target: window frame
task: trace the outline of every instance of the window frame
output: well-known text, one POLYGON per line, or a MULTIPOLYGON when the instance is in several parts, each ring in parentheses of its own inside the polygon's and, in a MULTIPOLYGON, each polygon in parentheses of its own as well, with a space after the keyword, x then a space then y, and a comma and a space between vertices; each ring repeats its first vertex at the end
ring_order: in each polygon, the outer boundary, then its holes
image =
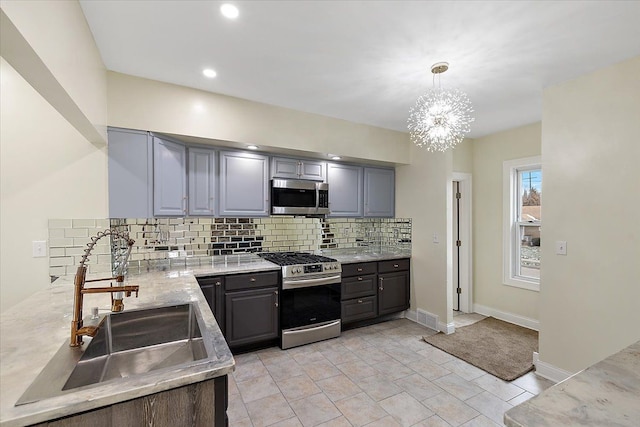
MULTIPOLYGON (((540 291, 540 279, 517 275, 518 270, 517 266, 520 256, 520 244, 518 240, 520 236, 520 226, 525 224, 518 219, 518 213, 520 201, 519 172, 530 170, 542 169, 541 155, 530 157, 503 161, 503 284, 509 286, 535 291, 540 291)), ((542 227, 542 221, 538 221, 535 225, 542 227)), ((526 225, 531 225, 527 221, 526 225)))

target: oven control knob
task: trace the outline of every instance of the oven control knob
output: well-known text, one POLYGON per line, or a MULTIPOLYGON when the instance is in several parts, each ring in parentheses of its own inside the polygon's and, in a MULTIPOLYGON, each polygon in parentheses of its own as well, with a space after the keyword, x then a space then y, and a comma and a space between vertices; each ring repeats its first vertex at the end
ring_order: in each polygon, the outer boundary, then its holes
POLYGON ((297 273, 301 273, 302 271, 303 270, 299 267, 298 267, 294 269, 294 272, 297 273))

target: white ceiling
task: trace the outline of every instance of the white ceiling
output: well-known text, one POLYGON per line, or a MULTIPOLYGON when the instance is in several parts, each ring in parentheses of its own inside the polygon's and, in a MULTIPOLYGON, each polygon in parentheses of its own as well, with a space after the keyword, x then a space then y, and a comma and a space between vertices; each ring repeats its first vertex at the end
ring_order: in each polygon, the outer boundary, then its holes
POLYGON ((640 1, 252 1, 231 1, 241 10, 238 20, 230 21, 219 13, 220 1, 80 1, 106 66, 110 70, 284 107, 402 131, 406 131, 407 111, 432 84, 431 64, 448 60, 451 69, 442 76, 442 87, 458 87, 468 94, 474 106, 476 119, 469 136, 476 137, 540 120, 542 89, 549 86, 640 54, 640 1), (202 75, 203 68, 214 68, 219 76, 211 80, 202 75))

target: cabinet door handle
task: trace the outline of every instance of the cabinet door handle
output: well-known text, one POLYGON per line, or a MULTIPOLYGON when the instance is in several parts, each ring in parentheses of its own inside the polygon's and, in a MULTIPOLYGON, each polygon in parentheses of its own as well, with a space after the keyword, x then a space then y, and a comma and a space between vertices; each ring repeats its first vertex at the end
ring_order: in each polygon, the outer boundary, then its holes
POLYGON ((357 279, 358 281, 362 281, 364 279, 362 277, 358 277, 357 279))
POLYGON ((274 290, 274 294, 277 295, 280 293, 276 290, 275 292, 274 290))
POLYGON ((187 197, 183 197, 183 213, 186 213, 187 209, 187 197))
POLYGON ((393 267, 395 268, 399 268, 399 265, 398 264, 394 264, 393 267))
POLYGON ((379 290, 382 291, 384 290, 383 283, 384 278, 383 280, 382 276, 379 280, 380 283, 379 290))
POLYGON ((215 282, 215 286, 221 286, 221 282, 220 281, 216 281, 218 282, 215 282))
POLYGON ((279 306, 278 302, 275 302, 274 306, 277 307, 279 306))

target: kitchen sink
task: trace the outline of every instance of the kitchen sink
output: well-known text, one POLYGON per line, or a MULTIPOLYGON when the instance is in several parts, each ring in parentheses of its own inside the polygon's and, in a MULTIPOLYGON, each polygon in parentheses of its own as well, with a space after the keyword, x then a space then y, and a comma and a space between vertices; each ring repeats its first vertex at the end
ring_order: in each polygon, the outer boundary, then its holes
POLYGON ((107 314, 100 321, 96 335, 88 343, 76 348, 70 347, 68 341, 64 344, 15 405, 20 405, 63 394, 85 386, 94 386, 104 382, 143 374, 165 368, 173 368, 210 357, 204 344, 200 328, 201 320, 199 314, 192 304, 184 304, 107 314))

